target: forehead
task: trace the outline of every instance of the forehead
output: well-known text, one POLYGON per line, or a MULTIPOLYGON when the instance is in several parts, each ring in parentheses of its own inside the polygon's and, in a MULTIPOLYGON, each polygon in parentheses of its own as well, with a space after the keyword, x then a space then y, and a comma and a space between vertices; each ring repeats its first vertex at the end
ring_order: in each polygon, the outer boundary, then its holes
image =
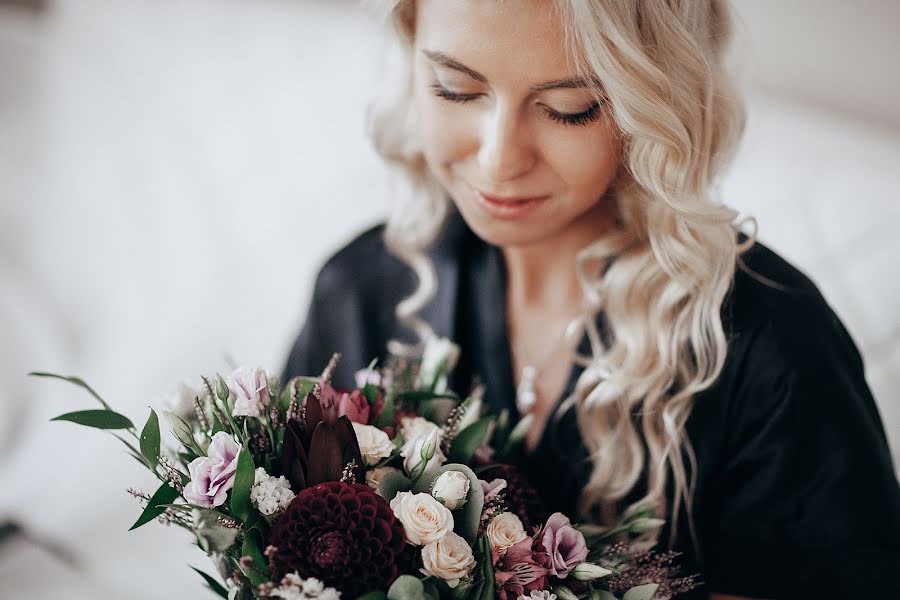
POLYGON ((415 45, 417 50, 425 49, 445 53, 487 77, 491 82, 514 78, 530 83, 573 77, 575 73, 574 62, 567 52, 564 31, 554 0, 421 0, 417 3, 415 45))

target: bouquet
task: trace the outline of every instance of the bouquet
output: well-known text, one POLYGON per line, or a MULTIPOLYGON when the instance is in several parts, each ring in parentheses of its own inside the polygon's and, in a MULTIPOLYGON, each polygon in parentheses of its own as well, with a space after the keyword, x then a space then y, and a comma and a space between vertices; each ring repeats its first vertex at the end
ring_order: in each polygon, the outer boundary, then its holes
POLYGON ((295 377, 283 386, 263 369, 240 367, 227 376, 202 377, 202 385, 190 392, 189 410, 164 412, 164 420, 177 442, 169 449, 162 441, 159 416, 153 409, 139 433, 130 419, 115 411, 84 380, 42 372, 31 375, 64 379, 88 390, 102 408, 67 413, 53 419, 111 431, 134 459, 160 480, 152 495, 129 489, 145 505, 132 530, 154 520, 188 530, 196 544, 209 556, 222 580, 198 570, 210 589, 223 598, 411 600, 555 600, 643 600, 668 597, 697 585, 693 577, 677 577, 674 553, 655 553, 629 541, 662 523, 648 506, 636 508, 613 529, 574 524, 563 513, 546 514, 538 493, 514 467, 505 463, 531 423, 527 418, 511 428, 508 414, 482 416, 482 388, 476 387, 465 399, 447 389, 447 375, 458 360, 458 348, 447 339, 433 338, 418 361, 391 357, 381 369, 372 364, 357 373, 355 390, 335 389, 330 377, 340 357, 336 353, 320 376, 295 377))

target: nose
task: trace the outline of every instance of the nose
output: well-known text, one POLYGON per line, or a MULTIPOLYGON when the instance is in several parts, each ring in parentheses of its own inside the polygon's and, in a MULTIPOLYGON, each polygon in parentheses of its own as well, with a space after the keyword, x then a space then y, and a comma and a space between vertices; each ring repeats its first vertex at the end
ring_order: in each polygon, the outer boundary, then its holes
POLYGON ((493 182, 499 183, 513 180, 529 172, 537 161, 536 150, 529 137, 529 133, 518 119, 514 108, 501 106, 499 102, 496 109, 485 114, 482 124, 481 142, 478 154, 478 162, 484 176, 493 182))

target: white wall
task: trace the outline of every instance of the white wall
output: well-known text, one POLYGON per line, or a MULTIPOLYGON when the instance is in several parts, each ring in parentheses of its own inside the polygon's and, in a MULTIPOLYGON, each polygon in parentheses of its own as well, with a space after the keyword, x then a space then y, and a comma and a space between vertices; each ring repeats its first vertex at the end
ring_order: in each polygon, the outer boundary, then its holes
MULTIPOLYGON (((207 565, 180 534, 154 526, 126 533, 138 509, 123 489, 147 484, 111 438, 47 419, 63 411, 90 406, 89 397, 60 383, 28 380, 23 373, 38 368, 82 375, 120 409, 138 422, 171 383, 184 376, 226 367, 225 355, 278 369, 300 325, 315 271, 328 254, 388 209, 389 183, 363 136, 363 110, 376 74, 379 37, 372 23, 349 2, 165 0, 65 0, 38 19, 8 8, 0 13, 0 359, 0 512, 23 520, 36 535, 77 550, 82 568, 74 572, 25 542, 0 549, 0 579, 9 597, 187 597, 201 594, 197 579, 183 564, 207 565)), ((722 192, 735 206, 760 218, 761 237, 814 276, 859 341, 895 448, 900 440, 900 329, 897 238, 900 134, 877 100, 865 104, 866 93, 840 99, 853 110, 825 110, 831 69, 815 62, 826 32, 837 30, 863 44, 869 38, 840 2, 816 2, 816 20, 799 19, 799 11, 775 10, 784 3, 738 1, 751 37, 746 60, 761 75, 747 80, 752 92, 748 137, 722 192), (803 46, 790 46, 793 31, 802 33, 803 46)), ((842 75, 896 106, 900 97, 888 77, 861 75, 847 57, 842 75)), ((878 24, 895 15, 896 4, 870 2, 861 22, 878 24)))

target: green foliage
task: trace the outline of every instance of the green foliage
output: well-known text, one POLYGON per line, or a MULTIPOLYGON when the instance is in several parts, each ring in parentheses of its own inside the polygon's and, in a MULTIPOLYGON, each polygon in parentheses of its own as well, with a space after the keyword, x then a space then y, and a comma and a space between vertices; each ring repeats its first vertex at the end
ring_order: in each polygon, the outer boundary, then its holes
POLYGON ((234 483, 231 493, 231 509, 234 516, 245 523, 251 514, 250 491, 253 485, 255 476, 255 465, 251 453, 245 445, 241 450, 238 459, 234 483))
POLYGON ((99 401, 105 410, 111 410, 111 408, 94 389, 89 386, 85 381, 78 377, 74 376, 65 376, 47 372, 31 372, 27 375, 31 376, 47 378, 54 378, 66 381, 81 387, 90 393, 93 397, 99 401))
POLYGON ((653 583, 634 587, 628 590, 623 596, 622 600, 652 600, 658 586, 658 584, 653 583))
POLYGON ((492 417, 486 416, 473 423, 458 433, 451 443, 448 461, 458 463, 469 463, 472 457, 484 441, 488 432, 492 417))
POLYGON ((228 592, 226 588, 211 576, 193 566, 189 566, 204 579, 209 589, 214 592, 218 596, 227 599, 228 597, 228 592))
POLYGON ((140 436, 140 444, 141 454, 147 461, 148 466, 152 469, 155 469, 159 461, 160 445, 160 433, 158 417, 156 413, 152 409, 140 436))
POLYGON ((50 421, 67 421, 94 428, 107 430, 112 429, 133 429, 134 425, 128 418, 120 414, 110 410, 95 409, 72 412, 55 417, 50 421))
POLYGON ((135 523, 129 528, 129 532, 151 521, 163 513, 166 509, 165 505, 170 504, 179 497, 179 492, 168 484, 164 482, 151 497, 146 507, 135 523))

